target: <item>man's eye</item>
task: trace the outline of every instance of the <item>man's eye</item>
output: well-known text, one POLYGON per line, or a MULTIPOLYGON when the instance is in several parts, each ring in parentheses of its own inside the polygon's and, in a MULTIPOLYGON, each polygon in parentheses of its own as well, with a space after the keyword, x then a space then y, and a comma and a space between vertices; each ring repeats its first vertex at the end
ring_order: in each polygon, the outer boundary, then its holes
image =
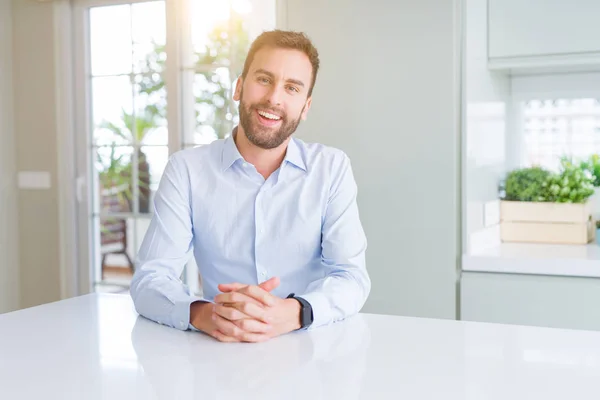
POLYGON ((265 83, 269 83, 270 81, 269 79, 264 77, 260 77, 258 80, 260 81, 258 82, 265 83))
POLYGON ((288 86, 288 89, 296 93, 300 92, 299 91, 297 87, 293 86, 288 86))

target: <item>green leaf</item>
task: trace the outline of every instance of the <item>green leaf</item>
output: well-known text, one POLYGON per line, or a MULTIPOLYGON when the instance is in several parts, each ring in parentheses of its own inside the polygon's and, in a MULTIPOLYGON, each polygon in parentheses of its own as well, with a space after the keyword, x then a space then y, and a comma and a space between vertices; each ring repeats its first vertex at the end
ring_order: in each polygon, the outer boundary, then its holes
POLYGON ((544 185, 548 186, 547 179, 551 172, 538 167, 534 167, 532 168, 528 168, 513 170, 507 176, 505 184, 505 199, 511 201, 537 201, 543 193, 544 185))

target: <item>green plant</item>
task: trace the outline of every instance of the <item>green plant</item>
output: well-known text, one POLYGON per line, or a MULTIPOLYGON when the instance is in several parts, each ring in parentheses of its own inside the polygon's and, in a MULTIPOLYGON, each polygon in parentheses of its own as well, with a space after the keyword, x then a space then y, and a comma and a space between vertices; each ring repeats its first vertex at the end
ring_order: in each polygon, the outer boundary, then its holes
POLYGON ((589 172, 592 176, 593 182, 592 182, 594 187, 600 187, 600 155, 594 153, 589 159, 582 162, 581 164, 581 168, 589 172))
POLYGON ((115 195, 118 199, 119 203, 125 203, 131 199, 130 180, 131 175, 128 170, 130 166, 130 162, 125 160, 125 154, 117 155, 117 150, 118 146, 113 142, 110 148, 110 155, 107 157, 103 157, 97 152, 97 161, 98 165, 102 170, 99 174, 99 179, 100 187, 104 189, 112 189, 115 191, 115 195))
POLYGON ((509 172, 506 179, 504 200, 516 201, 571 203, 583 203, 594 194, 594 183, 597 176, 591 172, 596 165, 600 168, 600 164, 597 157, 592 157, 589 161, 577 164, 570 157, 561 157, 560 173, 553 173, 540 167, 521 168, 509 172))
POLYGON ((508 173, 505 183, 505 195, 504 199, 510 201, 546 201, 542 199, 543 193, 543 185, 551 174, 549 171, 539 167, 531 167, 529 168, 523 168, 514 170, 508 173))
POLYGON ((234 12, 231 16, 230 20, 216 26, 209 34, 208 41, 206 45, 196 53, 194 58, 197 68, 196 82, 201 90, 195 91, 195 111, 197 127, 211 126, 218 138, 224 138, 232 129, 235 111, 231 100, 233 88, 231 84, 233 79, 242 73, 243 63, 250 44, 250 39, 245 26, 245 22, 242 16, 234 12), (223 74, 224 65, 228 69, 227 73, 223 74))
MULTIPOLYGON (((104 121, 98 126, 110 131, 116 136, 121 138, 131 143, 135 139, 138 144, 142 143, 143 139, 149 131, 158 126, 158 122, 159 116, 147 108, 141 114, 134 116, 123 109, 121 118, 122 122, 122 127, 111 122, 104 121), (133 127, 133 133, 130 131, 133 127)), ((129 209, 132 209, 131 202, 133 195, 132 185, 133 169, 131 159, 126 160, 122 155, 116 158, 115 143, 112 143, 110 156, 108 159, 108 166, 101 171, 100 176, 100 180, 104 188, 118 187, 122 191, 122 195, 129 204, 129 209)), ((140 213, 149 213, 150 189, 150 180, 149 165, 146 156, 141 147, 138 147, 136 151, 138 160, 137 165, 138 208, 140 213)), ((98 160, 102 162, 100 155, 98 160)))
POLYGON ((562 171, 558 174, 551 174, 542 185, 542 191, 539 197, 540 201, 563 203, 583 203, 594 193, 593 180, 589 173, 586 170, 582 169, 580 165, 576 165, 571 162, 562 162, 562 171))

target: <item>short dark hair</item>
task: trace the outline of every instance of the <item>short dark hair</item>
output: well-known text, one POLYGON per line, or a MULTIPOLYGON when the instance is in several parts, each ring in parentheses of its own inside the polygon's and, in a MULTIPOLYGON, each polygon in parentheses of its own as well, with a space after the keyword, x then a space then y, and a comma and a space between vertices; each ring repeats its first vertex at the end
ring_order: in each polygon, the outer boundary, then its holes
POLYGON ((310 60, 312 67, 312 81, 308 93, 310 97, 315 84, 319 66, 319 57, 318 52, 308 37, 304 33, 300 32, 277 30, 264 32, 255 39, 251 46, 246 58, 242 75, 243 79, 247 76, 250 66, 257 51, 264 47, 271 47, 298 50, 304 53, 310 60))

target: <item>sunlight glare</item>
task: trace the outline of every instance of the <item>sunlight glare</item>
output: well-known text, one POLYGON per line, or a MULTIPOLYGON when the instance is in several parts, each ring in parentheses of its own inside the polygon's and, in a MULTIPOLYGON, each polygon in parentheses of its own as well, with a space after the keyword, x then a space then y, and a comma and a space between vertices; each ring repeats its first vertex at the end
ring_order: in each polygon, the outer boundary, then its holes
POLYGON ((248 0, 232 0, 232 2, 231 7, 233 11, 239 14, 250 14, 252 11, 252 5, 250 1, 248 0))
POLYGON ((196 51, 201 51, 208 42, 208 37, 215 27, 221 24, 226 24, 230 15, 230 8, 229 1, 201 0, 194 0, 192 3, 191 22, 192 28, 192 42, 196 51))

